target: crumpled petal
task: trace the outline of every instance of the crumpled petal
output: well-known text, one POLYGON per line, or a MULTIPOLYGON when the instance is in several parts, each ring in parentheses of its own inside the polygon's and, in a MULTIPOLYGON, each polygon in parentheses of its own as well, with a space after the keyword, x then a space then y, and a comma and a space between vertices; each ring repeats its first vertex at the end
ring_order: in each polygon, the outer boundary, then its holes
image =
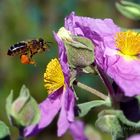
POLYGON ((99 19, 95 19, 87 17, 76 16, 74 12, 73 11, 70 15, 65 18, 65 28, 70 31, 74 34, 77 35, 81 35, 85 36, 86 32, 85 31, 89 30, 92 34, 92 32, 96 32, 98 34, 102 37, 104 36, 105 37, 109 35, 111 35, 117 32, 118 31, 120 31, 120 28, 115 25, 111 19, 105 19, 103 20, 99 19))
POLYGON ((88 140, 84 133, 84 124, 80 121, 76 121, 72 123, 69 130, 70 130, 70 132, 72 135, 74 140, 88 140))
POLYGON ((39 106, 41 114, 41 118, 38 124, 37 125, 33 125, 28 127, 24 130, 24 134, 27 138, 27 136, 31 136, 36 134, 41 131, 41 130, 49 125, 52 121, 58 112, 60 108, 61 103, 60 102, 60 90, 56 92, 55 92, 52 99, 52 97, 51 96, 53 95, 50 95, 47 99, 42 102, 39 106), (53 99, 54 97, 55 95, 55 99, 53 99))
POLYGON ((57 134, 58 136, 62 136, 67 130, 70 126, 70 125, 74 120, 74 110, 75 98, 73 93, 71 89, 66 87, 65 89, 64 87, 64 89, 61 100, 61 109, 57 125, 58 125, 58 129, 57 134))
POLYGON ((65 88, 62 94, 61 103, 61 108, 59 118, 57 124, 58 128, 57 133, 58 136, 61 136, 66 132, 70 125, 70 123, 67 118, 67 114, 66 105, 68 104, 67 99, 68 94, 67 96, 68 93, 66 91, 68 90, 66 89, 65 88))
MULTIPOLYGON (((116 62, 110 66, 110 65, 111 64, 106 64, 109 65, 107 71, 108 75, 111 76, 122 89, 125 93, 126 96, 132 96, 139 95, 140 93, 140 64, 139 60, 131 60, 129 61, 122 57, 118 57, 120 58, 116 59, 116 62)), ((109 60, 112 58, 109 58, 108 62, 109 63, 109 60)))
POLYGON ((123 90, 125 95, 128 96, 132 96, 139 95, 140 93, 140 63, 139 59, 133 59, 129 60, 124 57, 125 56, 120 55, 117 53, 117 49, 115 43, 115 36, 117 32, 120 32, 120 28, 116 25, 115 25, 111 19, 103 19, 105 20, 97 19, 92 19, 92 18, 76 16, 74 12, 72 12, 69 16, 65 18, 65 27, 74 34, 76 35, 80 35, 88 38, 92 40, 92 41, 95 45, 95 60, 98 66, 114 80, 119 87, 123 90))

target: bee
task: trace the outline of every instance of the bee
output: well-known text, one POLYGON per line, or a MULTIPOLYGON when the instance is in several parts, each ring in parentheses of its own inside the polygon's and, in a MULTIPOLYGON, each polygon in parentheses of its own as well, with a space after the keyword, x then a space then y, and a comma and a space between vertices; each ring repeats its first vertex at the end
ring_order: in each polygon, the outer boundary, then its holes
POLYGON ((43 52, 47 50, 49 46, 50 45, 48 44, 52 42, 48 42, 45 41, 41 38, 37 39, 29 40, 25 41, 21 41, 13 45, 8 49, 7 54, 7 55, 11 56, 15 56, 19 55, 20 57, 21 63, 24 64, 35 64, 35 62, 36 61, 32 60, 33 55, 35 55, 37 53, 43 52))

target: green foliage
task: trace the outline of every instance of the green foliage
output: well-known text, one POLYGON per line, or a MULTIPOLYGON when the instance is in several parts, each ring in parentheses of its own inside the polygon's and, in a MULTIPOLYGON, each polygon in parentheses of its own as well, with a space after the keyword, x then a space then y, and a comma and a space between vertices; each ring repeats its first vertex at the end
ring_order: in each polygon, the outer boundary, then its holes
POLYGON ((127 17, 134 20, 140 20, 140 5, 135 3, 123 0, 121 1, 119 2, 121 3, 117 2, 116 5, 116 6, 119 11, 120 12, 122 12, 120 13, 127 17))
POLYGON ((10 117, 12 103, 13 101, 13 91, 12 89, 9 95, 6 100, 6 110, 7 116, 10 122, 11 123, 12 123, 11 116, 10 117))
POLYGON ((102 106, 103 105, 108 106, 109 105, 107 101, 101 100, 96 100, 88 102, 87 102, 80 104, 78 104, 78 108, 80 109, 79 114, 80 117, 82 117, 86 115, 90 110, 96 107, 102 106))
POLYGON ((4 122, 0 121, 0 140, 7 140, 5 139, 10 140, 9 135, 10 137, 10 133, 9 129, 4 122))

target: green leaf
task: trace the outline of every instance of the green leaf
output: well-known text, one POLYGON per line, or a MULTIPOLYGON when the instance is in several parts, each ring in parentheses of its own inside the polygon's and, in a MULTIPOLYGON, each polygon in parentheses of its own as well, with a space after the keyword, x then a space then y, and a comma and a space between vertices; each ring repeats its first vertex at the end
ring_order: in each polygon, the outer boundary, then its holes
POLYGON ((6 100, 6 111, 8 118, 11 124, 11 117, 10 116, 11 110, 13 99, 13 91, 12 89, 9 95, 6 100))
POLYGON ((76 46, 75 47, 79 48, 83 48, 84 50, 84 48, 89 50, 92 51, 93 51, 94 47, 93 43, 90 41, 89 40, 89 39, 83 37, 77 36, 73 36, 73 39, 77 42, 77 46, 75 43, 76 46))
POLYGON ((0 121, 0 140, 3 140, 7 138, 8 139, 9 138, 10 140, 9 135, 10 137, 10 133, 9 129, 4 122, 0 121))
POLYGON ((102 100, 94 100, 96 101, 85 102, 87 103, 78 104, 79 110, 80 108, 79 115, 81 117, 82 117, 86 115, 92 108, 98 107, 103 105, 107 105, 106 101, 102 100))
POLYGON ((120 13, 128 18, 135 20, 140 20, 140 5, 132 2, 122 0, 122 1, 119 2, 121 3, 117 2, 116 3, 116 7, 120 13))

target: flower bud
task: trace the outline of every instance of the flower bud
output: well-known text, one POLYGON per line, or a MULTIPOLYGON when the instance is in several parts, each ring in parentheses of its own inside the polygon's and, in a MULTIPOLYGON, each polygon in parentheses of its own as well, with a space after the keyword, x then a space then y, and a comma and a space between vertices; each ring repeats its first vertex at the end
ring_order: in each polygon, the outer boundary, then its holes
POLYGON ((117 115, 116 115, 114 110, 104 110, 100 112, 98 116, 98 118, 96 122, 96 126, 102 131, 108 133, 112 135, 112 139, 122 138, 123 134, 122 136, 122 129, 119 121, 117 117, 117 115))
POLYGON ((90 39, 84 37, 78 36, 76 36, 72 35, 68 30, 67 31, 64 27, 60 29, 57 35, 64 41, 64 43, 66 50, 68 61, 69 65, 73 68, 83 68, 88 66, 93 63, 94 59, 94 45, 90 39))
MULTIPOLYGON (((123 110, 112 110, 114 109, 103 110, 98 114, 98 118, 96 122, 96 126, 101 130, 105 132, 110 133, 112 135, 112 139, 115 140, 122 139, 126 139, 127 137, 135 132, 135 133, 139 133, 140 127, 140 123, 139 119, 136 121, 137 114, 139 112, 139 107, 137 107, 138 109, 134 110, 133 112, 131 108, 130 108, 131 113, 127 112, 123 110), (134 112, 134 116, 133 114, 134 112)), ((139 106, 139 102, 137 105, 131 102, 131 106, 139 106)), ((140 100, 138 96, 138 101, 140 100)), ((128 108, 129 108, 128 104, 127 107, 128 108)))
POLYGON ((72 39, 71 35, 72 35, 70 31, 66 30, 64 27, 61 27, 58 32, 57 35, 64 41, 68 40, 66 41, 72 41, 72 39))
POLYGON ((13 100, 13 92, 12 90, 6 101, 6 109, 8 117, 12 125, 14 125, 18 127, 23 127, 34 124, 38 123, 40 118, 40 114, 39 110, 38 105, 34 98, 30 96, 29 90, 23 85, 21 89, 19 97, 14 101, 13 100))
POLYGON ((116 6, 119 11, 120 12, 122 12, 120 13, 127 17, 134 20, 140 20, 140 5, 135 3, 123 0, 121 1, 119 2, 121 3, 117 2, 116 5, 116 6))
POLYGON ((78 67, 83 68, 88 66, 92 64, 94 60, 93 44, 88 38, 76 36, 73 36, 73 42, 65 41, 65 44, 67 53, 68 61, 71 66, 71 67, 75 68, 78 67))

